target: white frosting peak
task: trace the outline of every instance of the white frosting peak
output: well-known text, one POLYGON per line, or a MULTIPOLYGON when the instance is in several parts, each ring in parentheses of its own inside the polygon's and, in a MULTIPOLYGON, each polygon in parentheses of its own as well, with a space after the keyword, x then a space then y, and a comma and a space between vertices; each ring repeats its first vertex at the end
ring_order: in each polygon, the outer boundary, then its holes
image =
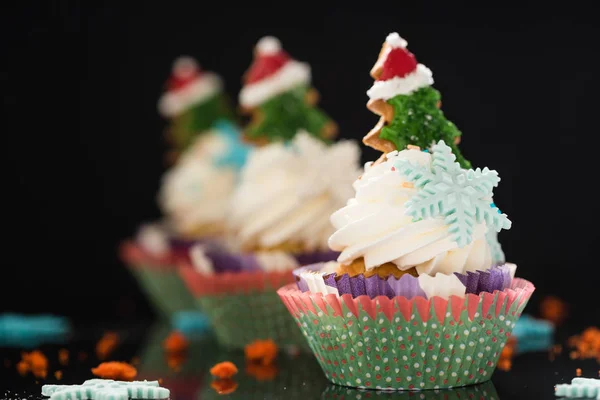
POLYGON ((276 38, 272 36, 265 36, 259 40, 256 46, 256 49, 260 54, 269 55, 275 54, 281 51, 281 45, 280 41, 276 38))
POLYGON ((414 185, 395 169, 394 164, 397 159, 403 159, 427 168, 431 167, 431 155, 423 151, 412 149, 389 153, 386 161, 376 164, 366 163, 365 172, 354 184, 355 196, 349 200, 346 206, 332 214, 331 221, 336 229, 335 233, 329 238, 329 245, 332 250, 341 251, 338 261, 343 264, 349 264, 357 258, 363 257, 367 271, 388 262, 395 264, 402 271, 415 266, 419 274, 428 274, 461 272, 490 269, 492 263, 490 250, 485 239, 487 228, 485 224, 479 224, 474 227, 472 244, 458 249, 442 217, 415 221, 405 214, 405 203, 417 193, 414 185))
POLYGON ((163 177, 159 200, 162 209, 169 217, 176 231, 183 233, 193 231, 195 227, 203 225, 224 223, 228 208, 228 203, 235 187, 237 173, 233 168, 223 167, 216 167, 213 162, 215 156, 223 152, 227 146, 222 137, 215 132, 209 131, 199 136, 186 152, 182 154, 177 164, 167 171, 163 177))
POLYGON ((390 47, 395 48, 406 48, 407 44, 407 41, 401 37, 400 37, 398 33, 394 32, 389 34, 386 38, 386 42, 390 47))
POLYGON ((241 183, 234 196, 229 219, 231 227, 238 232, 238 236, 242 244, 254 243, 264 248, 273 247, 287 242, 302 243, 307 250, 327 248, 327 238, 333 232, 328 220, 332 212, 345 204, 347 199, 352 195, 352 183, 361 172, 358 166, 359 156, 358 146, 353 142, 339 142, 329 146, 305 132, 299 132, 290 144, 274 143, 258 149, 253 152, 242 171, 241 183))

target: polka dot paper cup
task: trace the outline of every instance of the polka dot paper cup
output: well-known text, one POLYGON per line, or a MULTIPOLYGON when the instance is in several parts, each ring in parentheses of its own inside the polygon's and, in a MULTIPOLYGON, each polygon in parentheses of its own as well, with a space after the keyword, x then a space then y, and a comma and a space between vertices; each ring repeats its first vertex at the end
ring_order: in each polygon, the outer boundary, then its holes
POLYGON ((301 292, 294 283, 283 287, 277 292, 300 328, 328 379, 334 384, 365 389, 396 390, 416 390, 450 388, 485 382, 490 379, 505 344, 535 288, 530 282, 516 277, 509 288, 491 293, 469 294, 464 297, 451 296, 448 300, 440 297, 425 298, 420 296, 410 299, 400 296, 392 298, 381 296, 371 299, 365 295, 354 298, 349 294, 342 295, 301 292))

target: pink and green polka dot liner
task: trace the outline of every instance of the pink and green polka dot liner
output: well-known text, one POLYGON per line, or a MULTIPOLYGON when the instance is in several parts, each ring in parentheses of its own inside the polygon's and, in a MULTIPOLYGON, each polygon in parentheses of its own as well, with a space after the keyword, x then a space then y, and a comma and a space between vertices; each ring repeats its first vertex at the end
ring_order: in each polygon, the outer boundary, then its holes
POLYGON ((491 377, 504 346, 533 291, 533 285, 530 289, 507 296, 501 292, 462 299, 463 304, 459 304, 458 298, 448 301, 413 302, 407 305, 398 300, 362 300, 338 298, 337 304, 334 297, 330 298, 281 289, 279 293, 294 317, 328 379, 334 384, 365 389, 394 390, 419 390, 457 387, 488 381, 491 377))

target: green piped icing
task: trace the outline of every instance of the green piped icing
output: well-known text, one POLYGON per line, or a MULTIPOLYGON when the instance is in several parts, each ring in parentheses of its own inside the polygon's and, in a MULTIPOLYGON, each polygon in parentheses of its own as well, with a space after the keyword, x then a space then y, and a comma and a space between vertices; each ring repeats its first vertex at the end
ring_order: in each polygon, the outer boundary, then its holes
POLYGON ((397 160, 394 165, 419 190, 406 204, 406 214, 411 216, 416 220, 440 217, 444 217, 444 221, 448 226, 448 230, 459 247, 463 247, 472 242, 472 235, 475 224, 485 222, 489 228, 497 231, 510 228, 511 222, 490 200, 493 194, 493 188, 497 186, 500 179, 496 171, 487 169, 465 170, 455 161, 456 157, 449 146, 443 140, 432 147, 432 155, 431 170, 412 163, 406 160, 397 160))
POLYGON ((280 94, 272 98, 258 106, 255 112, 259 112, 260 118, 257 123, 250 124, 245 131, 246 136, 250 139, 256 139, 265 138, 270 142, 281 140, 286 141, 291 140, 299 130, 303 130, 324 141, 328 141, 323 136, 323 130, 326 124, 331 121, 329 117, 319 109, 307 103, 306 98, 309 88, 306 86, 302 85, 280 94))
POLYGON ((221 120, 228 120, 234 122, 234 114, 225 94, 221 92, 216 94, 205 100, 197 103, 191 106, 181 113, 171 119, 169 130, 169 139, 173 148, 180 152, 187 148, 193 142, 197 135, 207 131, 211 128, 216 121, 221 120))
POLYGON ((455 125, 445 117, 438 105, 441 99, 440 93, 435 89, 429 86, 420 89, 408 95, 398 95, 386 101, 394 108, 394 119, 381 130, 380 137, 393 143, 399 151, 410 145, 415 145, 427 150, 440 140, 444 140, 450 146, 458 161, 463 168, 471 168, 470 162, 463 157, 455 142, 456 138, 460 137, 461 133, 455 125))

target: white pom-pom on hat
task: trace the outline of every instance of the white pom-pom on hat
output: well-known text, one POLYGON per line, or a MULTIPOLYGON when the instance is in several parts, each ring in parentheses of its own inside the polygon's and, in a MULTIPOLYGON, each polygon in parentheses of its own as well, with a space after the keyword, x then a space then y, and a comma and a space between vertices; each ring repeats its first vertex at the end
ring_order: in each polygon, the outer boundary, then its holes
POLYGON ((259 40, 256 46, 256 50, 261 54, 270 55, 278 53, 281 49, 281 45, 280 41, 276 38, 272 36, 265 36, 259 40))
POLYGON ((386 38, 386 43, 393 48, 406 48, 407 44, 407 41, 398 35, 397 31, 389 34, 386 38))
POLYGON ((186 56, 182 56, 177 58, 174 62, 172 67, 173 73, 176 77, 184 79, 190 77, 197 71, 199 67, 196 61, 192 57, 186 56))

